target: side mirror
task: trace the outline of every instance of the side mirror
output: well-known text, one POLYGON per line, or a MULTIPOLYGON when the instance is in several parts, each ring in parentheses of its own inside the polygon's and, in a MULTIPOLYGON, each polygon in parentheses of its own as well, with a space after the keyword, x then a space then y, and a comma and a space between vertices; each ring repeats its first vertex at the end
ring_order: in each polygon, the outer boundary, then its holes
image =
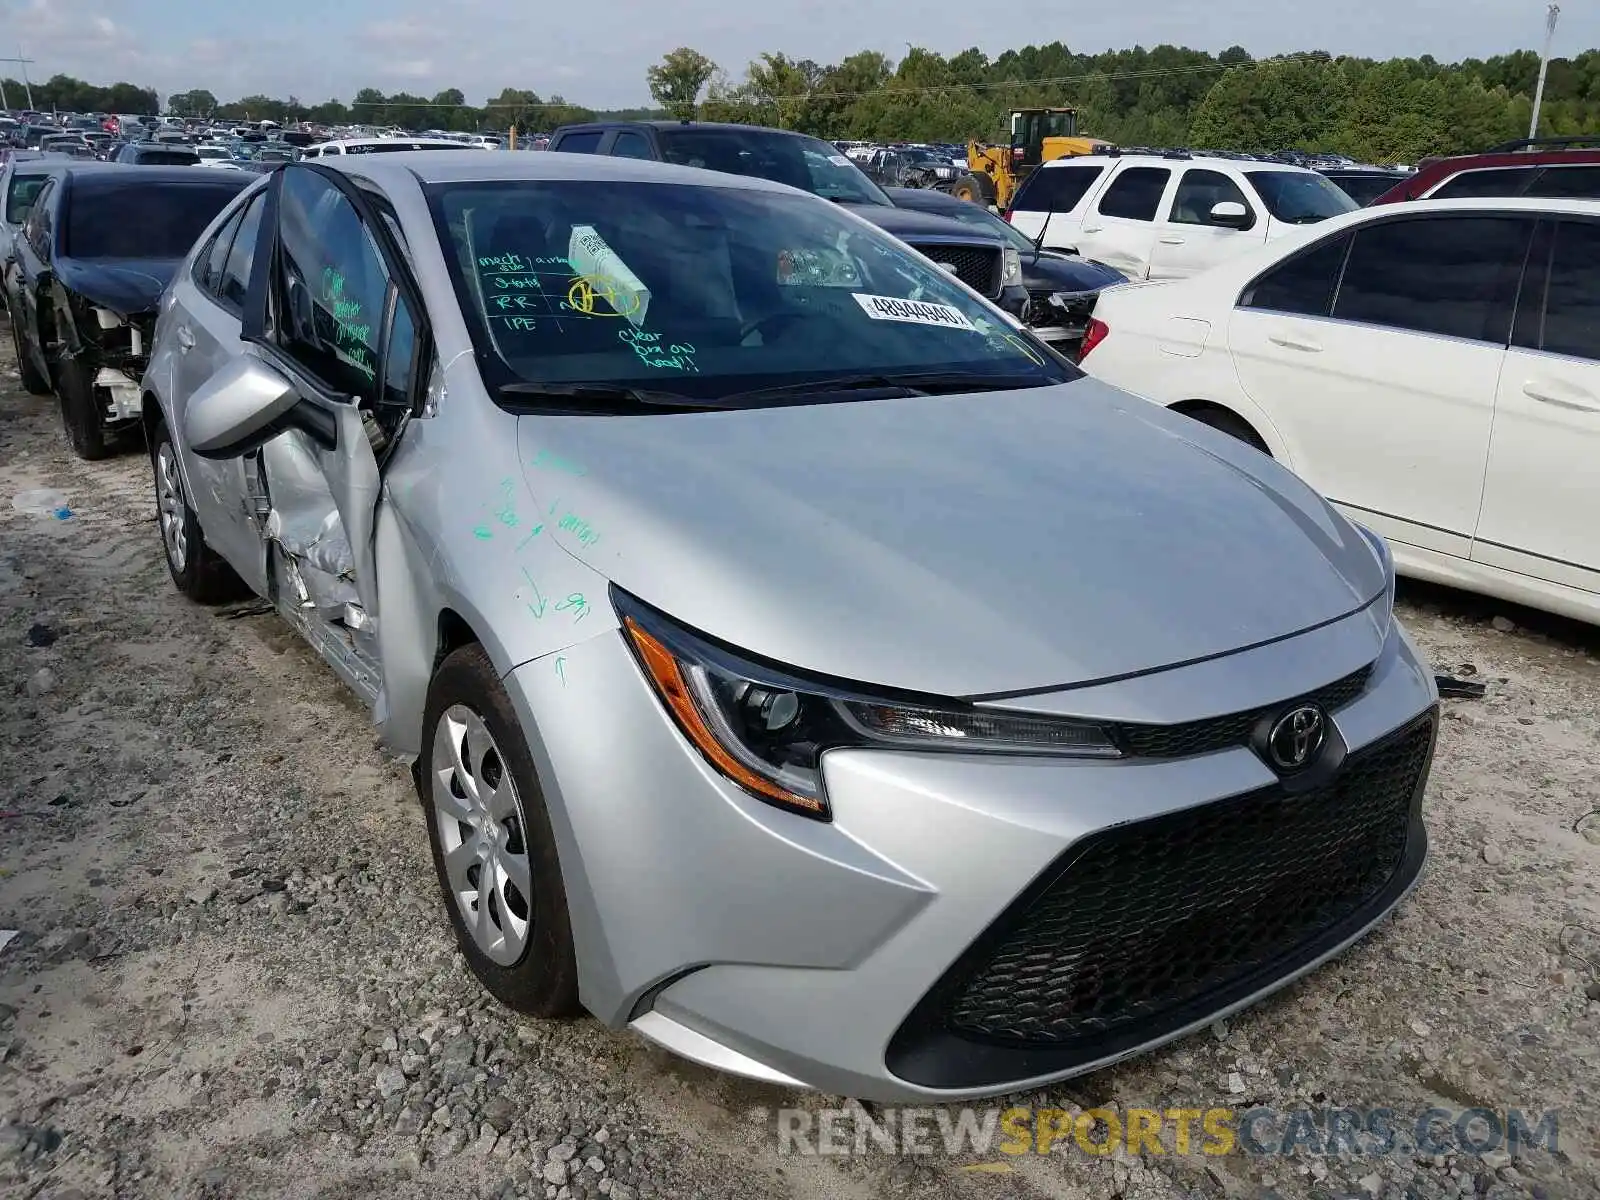
POLYGON ((291 383, 275 369, 253 355, 245 354, 233 360, 191 395, 184 418, 184 434, 191 450, 202 458, 221 459, 241 457, 279 433, 279 422, 301 399, 291 383))
POLYGON ((1210 211, 1210 218, 1213 224, 1239 230, 1247 228, 1253 223, 1250 212, 1244 204, 1236 201, 1224 201, 1214 205, 1210 211))

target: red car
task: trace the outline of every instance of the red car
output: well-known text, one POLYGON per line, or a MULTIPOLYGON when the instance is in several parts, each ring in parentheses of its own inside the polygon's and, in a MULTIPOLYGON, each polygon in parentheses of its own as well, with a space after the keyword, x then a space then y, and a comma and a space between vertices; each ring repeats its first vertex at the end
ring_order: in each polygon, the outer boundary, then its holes
POLYGON ((1434 160, 1421 166, 1419 170, 1371 202, 1375 205, 1422 199, 1453 199, 1473 197, 1530 197, 1600 199, 1600 136, 1577 138, 1542 138, 1511 142, 1483 153, 1434 160))

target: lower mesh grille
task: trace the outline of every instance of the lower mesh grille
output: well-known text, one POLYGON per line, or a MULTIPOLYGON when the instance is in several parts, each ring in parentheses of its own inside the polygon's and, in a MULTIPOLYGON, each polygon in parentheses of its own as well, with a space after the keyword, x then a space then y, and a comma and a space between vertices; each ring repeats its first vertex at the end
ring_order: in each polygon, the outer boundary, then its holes
POLYGON ((1289 798, 1276 787, 1102 832, 1075 849, 1069 865, 1051 882, 1002 918, 935 991, 939 1024, 955 1035, 1041 1046, 1135 1034, 1146 1040, 1181 1026, 1211 997, 1245 977, 1293 962, 1303 947, 1380 897, 1403 861, 1413 820, 1413 796, 1431 758, 1432 714, 1399 734, 1350 757, 1336 780, 1321 788, 1289 798))

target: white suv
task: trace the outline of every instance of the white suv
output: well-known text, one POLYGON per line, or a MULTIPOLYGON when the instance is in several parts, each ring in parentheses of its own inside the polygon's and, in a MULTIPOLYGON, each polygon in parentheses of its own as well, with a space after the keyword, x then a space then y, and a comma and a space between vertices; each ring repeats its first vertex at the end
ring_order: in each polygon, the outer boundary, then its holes
POLYGON ((1341 189, 1317 172, 1284 164, 1172 152, 1164 155, 1104 154, 1056 159, 1034 170, 1014 199, 1008 219, 1023 233, 1048 247, 1064 249, 1110 264, 1135 279, 1178 278, 1196 274, 1287 233, 1359 207, 1341 189))

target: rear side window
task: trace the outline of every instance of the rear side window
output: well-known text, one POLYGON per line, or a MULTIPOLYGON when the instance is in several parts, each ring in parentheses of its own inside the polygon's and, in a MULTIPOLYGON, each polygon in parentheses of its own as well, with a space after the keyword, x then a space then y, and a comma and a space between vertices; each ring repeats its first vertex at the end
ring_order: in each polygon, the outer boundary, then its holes
POLYGON ((259 194, 249 203, 239 226, 217 286, 219 298, 242 311, 264 206, 263 194, 259 194))
POLYGON ((640 159, 652 159, 653 155, 648 142, 642 134, 630 129, 619 132, 611 148, 610 155, 640 159))
POLYGON ((1332 238, 1285 261, 1259 279, 1240 299, 1244 307, 1308 316, 1327 316, 1331 309, 1335 292, 1351 241, 1349 233, 1332 238))
POLYGON ((1450 214, 1375 224, 1358 230, 1344 270, 1333 313, 1336 318, 1437 335, 1504 343, 1508 338, 1512 302, 1527 252, 1534 221, 1530 218, 1450 214))
POLYGON ((1534 181, 1525 194, 1530 197, 1585 199, 1600 199, 1600 165, 1587 166, 1553 166, 1548 168, 1534 181))
POLYGON ((216 295, 231 246, 239 225, 242 214, 236 211, 213 238, 197 261, 195 274, 196 282, 209 293, 216 295))
POLYGON ((1595 271, 1595 264, 1600 262, 1600 223, 1565 221, 1556 227, 1545 298, 1543 323, 1537 347, 1549 352, 1600 361, 1600 272, 1595 271))
POLYGON ((558 144, 550 148, 561 152, 584 153, 596 153, 603 134, 599 131, 585 131, 568 134, 562 137, 558 144))
POLYGON ((1465 171, 1453 177, 1429 194, 1429 198, 1440 199, 1486 197, 1508 197, 1520 195, 1534 174, 1534 168, 1514 167, 1465 171))
POLYGON ((18 225, 25 219, 35 199, 49 177, 41 174, 13 174, 6 199, 6 220, 9 224, 18 225))
POLYGON ((1033 171, 1013 200, 1012 211, 1067 213, 1075 209, 1104 171, 1104 167, 1087 165, 1052 168, 1041 167, 1033 171))
POLYGON ((1170 169, 1135 167, 1124 171, 1113 180, 1099 201, 1098 210, 1101 215, 1139 221, 1154 221, 1164 192, 1171 175, 1170 169))

